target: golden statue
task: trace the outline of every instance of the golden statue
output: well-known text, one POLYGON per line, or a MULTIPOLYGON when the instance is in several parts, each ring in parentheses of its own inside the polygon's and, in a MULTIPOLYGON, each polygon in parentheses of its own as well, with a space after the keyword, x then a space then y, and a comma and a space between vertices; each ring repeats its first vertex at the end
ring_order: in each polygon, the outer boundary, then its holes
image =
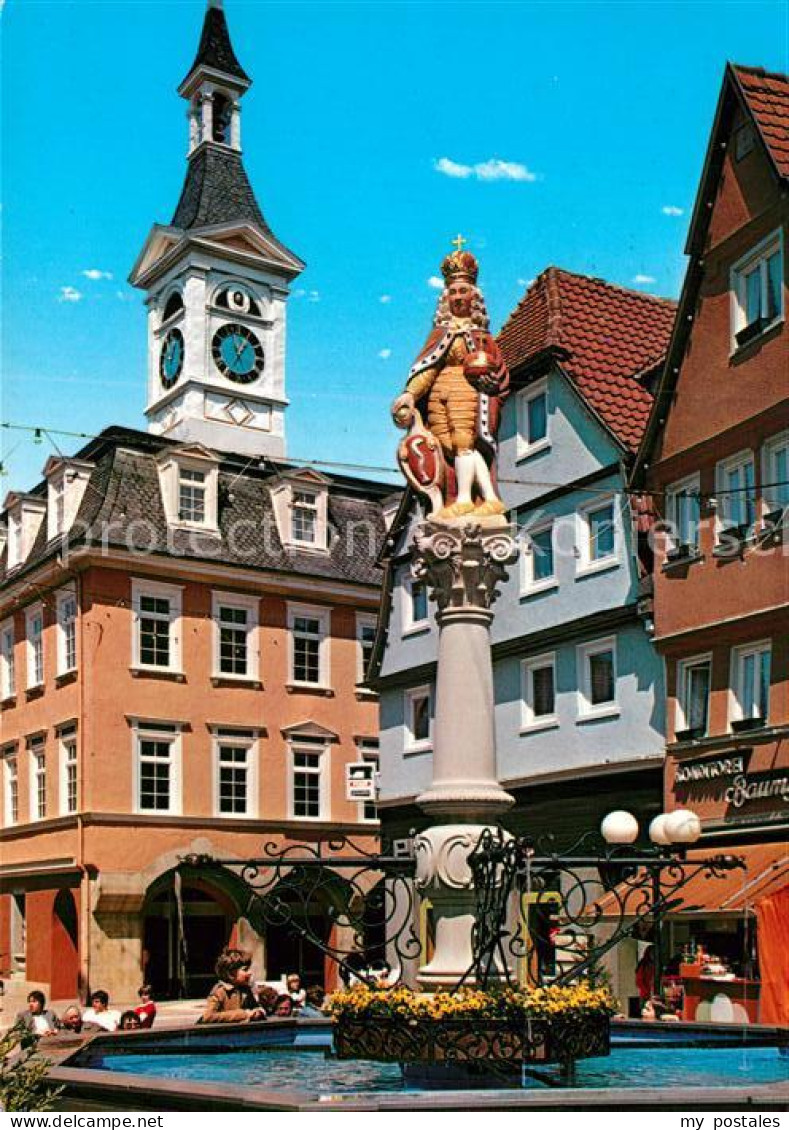
POLYGON ((483 296, 477 285, 478 264, 472 253, 462 250, 464 240, 459 236, 441 268, 445 284, 440 296, 432 330, 425 345, 411 369, 405 390, 394 402, 391 409, 396 425, 410 430, 398 449, 398 458, 407 480, 431 502, 431 517, 441 519, 476 518, 503 514, 506 508, 499 497, 493 479, 500 408, 508 389, 509 376, 496 341, 488 331, 489 321, 483 296))

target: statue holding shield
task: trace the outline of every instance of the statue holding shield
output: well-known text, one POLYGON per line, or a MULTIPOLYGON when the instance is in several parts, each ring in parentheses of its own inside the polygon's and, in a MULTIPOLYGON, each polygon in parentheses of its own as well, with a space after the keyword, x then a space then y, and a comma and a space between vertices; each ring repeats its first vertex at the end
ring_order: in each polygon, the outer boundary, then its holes
POLYGON ((404 392, 392 404, 392 414, 398 426, 409 429, 397 452, 400 465, 410 484, 431 501, 431 517, 442 520, 487 518, 504 514, 505 508, 494 485, 493 474, 501 404, 507 393, 509 376, 498 345, 489 331, 489 321, 482 293, 477 286, 478 266, 475 256, 462 248, 463 240, 458 236, 456 249, 445 258, 441 269, 445 282, 429 337, 411 369, 404 392))

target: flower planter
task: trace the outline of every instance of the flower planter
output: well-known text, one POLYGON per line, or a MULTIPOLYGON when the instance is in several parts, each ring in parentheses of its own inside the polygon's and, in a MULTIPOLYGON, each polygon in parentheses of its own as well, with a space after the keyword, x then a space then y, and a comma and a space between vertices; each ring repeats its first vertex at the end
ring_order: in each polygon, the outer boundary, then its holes
POLYGON ((519 1065, 525 1063, 564 1063, 578 1059, 608 1055, 610 1044, 609 1016, 601 1013, 582 1015, 569 1013, 560 1017, 523 1019, 475 1017, 452 1018, 402 1017, 361 1017, 342 1015, 335 1021, 334 1038, 335 1053, 339 1059, 368 1059, 383 1062, 416 1063, 487 1063, 519 1065))

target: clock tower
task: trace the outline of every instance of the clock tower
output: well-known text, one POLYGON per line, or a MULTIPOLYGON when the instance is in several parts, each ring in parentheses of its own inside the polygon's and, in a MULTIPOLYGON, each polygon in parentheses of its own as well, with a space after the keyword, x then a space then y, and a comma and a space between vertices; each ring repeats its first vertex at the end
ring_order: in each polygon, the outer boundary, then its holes
POLYGON ((290 284, 306 265, 274 236, 260 209, 241 159, 241 101, 252 83, 233 51, 221 0, 209 0, 195 61, 177 91, 188 102, 189 145, 187 173, 179 201, 170 225, 154 225, 130 276, 131 284, 145 291, 148 310, 148 389, 146 413, 151 432, 225 451, 275 457, 285 456, 285 359, 286 305, 290 284))

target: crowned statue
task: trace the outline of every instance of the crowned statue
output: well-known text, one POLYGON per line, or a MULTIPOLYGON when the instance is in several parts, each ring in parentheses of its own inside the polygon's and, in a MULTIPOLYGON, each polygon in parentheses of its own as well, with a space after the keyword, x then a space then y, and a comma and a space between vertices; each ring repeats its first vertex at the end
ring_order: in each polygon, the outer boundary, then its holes
POLYGON ((461 236, 454 241, 455 249, 445 258, 441 268, 444 282, 432 328, 425 345, 410 370, 405 390, 394 402, 391 411, 396 424, 408 432, 398 449, 398 462, 411 486, 430 501, 430 518, 452 522, 483 519, 486 526, 493 519, 501 522, 505 509, 494 484, 496 443, 501 404, 508 391, 509 375, 497 344, 489 330, 489 321, 483 296, 477 285, 478 262, 472 253, 464 250, 461 236))

